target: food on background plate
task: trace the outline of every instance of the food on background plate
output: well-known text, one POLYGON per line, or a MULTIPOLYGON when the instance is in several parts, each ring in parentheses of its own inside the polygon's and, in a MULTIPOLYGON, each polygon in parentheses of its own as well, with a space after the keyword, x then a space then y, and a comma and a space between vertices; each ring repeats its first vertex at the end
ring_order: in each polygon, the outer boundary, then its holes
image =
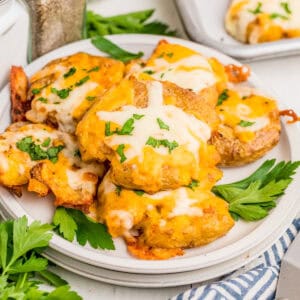
POLYGON ((22 186, 28 184, 28 190, 36 193, 41 196, 45 196, 51 192, 55 195, 55 205, 60 206, 73 207, 88 212, 96 193, 98 177, 103 175, 104 171, 104 166, 100 164, 86 163, 82 162, 79 153, 77 142, 74 137, 66 133, 61 132, 43 124, 34 124, 20 122, 11 124, 6 131, 0 135, 0 183, 10 188, 21 197, 22 193, 22 186))
POLYGON ((273 41, 285 38, 293 38, 300 37, 300 4, 298 0, 289 0, 285 1, 271 0, 265 0, 261 1, 257 0, 233 0, 228 9, 225 20, 225 27, 228 33, 236 39, 244 43, 254 44, 273 41))
POLYGON ((45 123, 68 133, 74 133, 77 123, 98 98, 99 98, 111 87, 122 79, 123 75, 124 67, 123 63, 109 58, 97 56, 93 56, 86 53, 78 53, 66 57, 57 59, 49 63, 33 75, 30 79, 30 88, 28 94, 28 99, 31 103, 31 109, 27 111, 26 116, 27 120, 36 123, 45 123))
POLYGON ((215 126, 217 116, 214 110, 196 94, 170 83, 161 83, 153 80, 141 82, 132 77, 122 81, 119 86, 112 89, 97 103, 88 112, 79 124, 76 132, 80 145, 80 151, 84 160, 96 159, 103 161, 108 159, 111 164, 111 177, 114 183, 131 189, 141 189, 151 193, 167 189, 172 189, 189 184, 193 180, 202 180, 208 176, 213 182, 221 177, 220 173, 215 166, 220 158, 212 146, 207 144, 211 134, 211 127, 215 126))
MULTIPOLYGON (((26 120, 48 124, 13 123, 0 137, 1 170, 0 175, 1 183, 20 195, 20 186, 28 184, 28 190, 43 196, 52 191, 56 199, 55 205, 60 206, 55 213, 53 222, 57 231, 71 242, 75 236, 80 245, 90 244, 93 248, 114 249, 110 235, 124 237, 130 254, 143 259, 164 259, 183 254, 184 249, 204 245, 226 234, 234 224, 232 217, 240 217, 246 220, 257 220, 265 217, 288 185, 298 164, 279 164, 269 173, 274 182, 259 182, 259 175, 262 171, 243 182, 216 186, 223 173, 215 165, 241 165, 256 159, 275 146, 280 136, 279 113, 275 101, 251 88, 246 82, 250 72, 246 66, 223 65, 214 58, 206 58, 193 50, 161 40, 148 61, 136 60, 143 56, 142 52, 132 53, 122 49, 103 37, 98 37, 91 42, 103 51, 113 55, 118 60, 79 53, 53 61, 31 77, 29 83, 22 68, 12 68, 11 85, 12 121, 26 120), (263 203, 255 198, 264 192, 263 203), (271 184, 275 193, 265 192, 271 184), (94 232, 100 232, 96 239, 92 236, 94 232), (105 171, 107 172, 103 181, 99 182, 105 171), (68 134, 76 129, 76 136, 68 134), (276 175, 278 170, 282 172, 282 177, 276 175)), ((266 173, 273 166, 274 162, 262 167, 266 173)))

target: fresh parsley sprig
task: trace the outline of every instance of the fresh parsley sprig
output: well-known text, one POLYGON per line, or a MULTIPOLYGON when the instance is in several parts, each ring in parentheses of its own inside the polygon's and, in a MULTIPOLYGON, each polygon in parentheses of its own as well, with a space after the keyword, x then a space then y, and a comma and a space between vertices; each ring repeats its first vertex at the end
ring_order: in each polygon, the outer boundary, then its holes
POLYGON ((241 218, 247 221, 254 221, 259 220, 267 216, 270 209, 276 206, 276 200, 280 197, 291 182, 296 170, 300 165, 300 161, 292 162, 286 162, 282 161, 275 165, 276 159, 266 161, 252 174, 248 177, 240 181, 232 183, 214 186, 212 190, 216 195, 221 197, 229 203, 229 210, 235 219, 241 218))
POLYGON ((119 60, 125 63, 126 63, 134 59, 137 59, 143 56, 144 54, 143 52, 133 53, 127 51, 121 48, 109 40, 103 37, 99 36, 95 37, 91 40, 91 41, 94 46, 101 51, 107 54, 111 57, 115 59, 119 60))
POLYGON ((94 249, 106 249, 113 250, 115 249, 112 238, 108 232, 106 226, 102 224, 98 223, 94 221, 83 213, 81 211, 69 208, 57 207, 53 219, 53 225, 55 226, 55 230, 64 238, 69 241, 73 241, 76 235, 77 242, 81 245, 86 245, 87 241, 94 249))
POLYGON ((52 226, 48 224, 42 224, 36 221, 29 225, 25 216, 14 221, 6 221, 0 223, 0 269, 1 273, 0 278, 0 299, 4 300, 9 299, 35 299, 48 300, 52 299, 63 300, 63 299, 78 300, 82 299, 76 292, 71 291, 66 281, 62 279, 57 275, 48 270, 48 260, 40 256, 41 250, 47 247, 52 236, 51 232, 52 226), (42 283, 38 278, 44 279, 49 283, 56 288, 51 292, 44 291, 39 288, 39 284, 42 283))

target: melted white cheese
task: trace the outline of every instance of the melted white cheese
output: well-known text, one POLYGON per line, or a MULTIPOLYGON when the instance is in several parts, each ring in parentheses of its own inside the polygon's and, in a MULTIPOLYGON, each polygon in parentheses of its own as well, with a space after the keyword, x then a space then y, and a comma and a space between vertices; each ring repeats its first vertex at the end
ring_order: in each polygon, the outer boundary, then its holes
MULTIPOLYGON (((199 161, 199 150, 201 142, 206 142, 210 137, 211 132, 209 126, 192 115, 185 112, 181 109, 173 105, 164 105, 163 100, 163 90, 161 82, 148 82, 148 106, 145 108, 138 108, 131 105, 125 106, 119 111, 108 112, 104 111, 97 112, 97 115, 101 120, 118 124, 121 128, 124 123, 135 114, 144 116, 140 119, 134 121, 134 129, 130 135, 113 135, 105 138, 105 143, 111 147, 122 144, 131 146, 124 150, 125 156, 129 160, 137 156, 141 162, 143 158, 142 154, 144 147, 152 147, 145 144, 150 137, 157 139, 166 139, 171 142, 176 141, 179 146, 184 146, 192 153, 197 161, 199 161), (169 126, 169 130, 160 129, 157 119, 159 118, 169 126)), ((157 148, 151 148, 161 155, 168 155, 168 148, 161 146, 157 148)))
MULTIPOLYGON (((73 113, 80 105, 84 100, 85 102, 85 97, 91 90, 95 89, 98 85, 97 83, 89 80, 80 86, 74 88, 69 92, 69 96, 65 99, 60 99, 59 96, 54 93, 47 94, 44 88, 38 98, 43 97, 47 99, 47 104, 37 100, 34 100, 34 104, 35 108, 27 112, 26 116, 31 120, 42 123, 47 119, 49 113, 55 113, 55 117, 58 123, 59 129, 65 132, 73 133, 75 130, 75 123, 73 117, 73 113)), ((64 80, 61 76, 51 87, 55 88, 59 90, 67 88, 64 84, 64 80)))
POLYGON ((191 89, 195 92, 199 92, 203 89, 211 86, 216 83, 216 78, 211 67, 206 58, 199 54, 196 54, 189 57, 180 60, 173 63, 171 63, 162 58, 157 58, 154 63, 154 66, 149 67, 145 67, 141 72, 149 70, 155 73, 150 76, 157 80, 164 81, 168 81, 174 83, 182 88, 191 89), (191 68, 191 70, 185 70, 181 68, 184 67, 191 68))
POLYGON ((119 227, 123 228, 124 231, 127 232, 133 227, 133 219, 134 221, 132 214, 131 215, 128 211, 122 210, 113 210, 109 212, 109 217, 117 219, 119 223, 119 227))
MULTIPOLYGON (((295 29, 300 28, 300 0, 290 0, 286 1, 278 0, 251 0, 246 4, 245 4, 238 14, 238 19, 235 19, 233 23, 230 19, 230 15, 227 15, 226 26, 229 31, 240 40, 246 42, 246 36, 248 24, 255 20, 258 14, 253 14, 248 10, 255 10, 260 2, 262 3, 261 10, 262 12, 270 15, 276 13, 287 17, 287 20, 279 17, 271 19, 275 24, 280 25, 284 30, 291 29, 295 29), (287 2, 292 13, 288 15, 281 5, 282 2, 287 2)), ((250 36, 250 43, 257 43, 259 36, 259 31, 250 36)), ((231 3, 234 5, 243 1, 244 0, 235 0, 231 3)))

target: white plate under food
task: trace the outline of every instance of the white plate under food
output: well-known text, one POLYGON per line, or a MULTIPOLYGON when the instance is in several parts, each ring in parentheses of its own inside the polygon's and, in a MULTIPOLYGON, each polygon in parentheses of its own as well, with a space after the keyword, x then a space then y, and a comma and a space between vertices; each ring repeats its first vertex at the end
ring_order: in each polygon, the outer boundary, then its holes
MULTIPOLYGON (((52 249, 48 250, 45 256, 57 265, 65 269, 82 276, 99 281, 123 286, 145 288, 171 287, 176 286, 203 282, 209 280, 225 275, 249 263, 256 258, 271 246, 285 231, 290 225, 290 217, 288 216, 286 220, 282 220, 282 225, 260 244, 240 255, 230 260, 213 266, 202 268, 198 270, 169 274, 137 274, 114 271, 93 266, 76 260, 57 252, 52 249)), ((3 216, 5 220, 8 216, 3 216)), ((245 269, 248 270, 249 266, 245 269)))
POLYGON ((300 38, 286 39, 252 45, 242 43, 236 40, 227 33, 225 29, 224 22, 225 16, 231 0, 210 0, 209 2, 206 0, 176 0, 177 7, 180 14, 186 30, 191 39, 195 41, 200 42, 214 48, 218 49, 226 54, 241 60, 253 61, 262 59, 271 58, 294 55, 300 53, 300 38))
MULTIPOLYGON (((211 266, 227 261, 238 256, 261 243, 282 226, 282 221, 288 218, 291 222, 299 208, 298 195, 298 187, 300 183, 300 174, 296 174, 294 180, 287 190, 285 195, 279 200, 276 208, 271 211, 268 217, 258 222, 248 222, 238 221, 227 235, 206 246, 190 249, 182 256, 163 261, 147 261, 134 258, 128 254, 125 244, 120 238, 115 240, 116 251, 96 250, 88 246, 83 247, 75 243, 71 243, 55 234, 50 243, 51 248, 78 261, 102 268, 130 273, 159 274, 189 271, 211 266)), ((279 144, 262 159, 256 162, 243 167, 226 169, 222 182, 229 182, 238 180, 249 175, 266 159, 275 158, 279 160, 300 160, 300 134, 295 124, 287 125, 283 124, 281 139, 279 144)), ((40 198, 31 193, 25 193, 21 198, 17 198, 4 188, 0 188, 1 204, 8 214, 14 218, 26 215, 31 221, 35 219, 50 223, 54 209, 51 196, 44 198, 40 198)), ((159 40, 163 38, 172 43, 177 43, 189 47, 206 55, 215 57, 225 64, 232 63, 239 64, 236 61, 214 50, 195 43, 179 39, 148 35, 116 35, 108 38, 115 43, 132 52, 144 51, 146 57, 150 55, 159 40)), ((52 59, 82 51, 94 54, 102 54, 86 39, 58 49, 40 58, 25 68, 26 74, 31 75, 52 59)), ((9 124, 10 120, 9 115, 10 106, 9 95, 9 89, 7 85, 0 95, 0 131, 4 130, 9 124)), ((252 75, 249 81, 253 85, 267 93, 271 92, 261 86, 256 76, 252 75)))

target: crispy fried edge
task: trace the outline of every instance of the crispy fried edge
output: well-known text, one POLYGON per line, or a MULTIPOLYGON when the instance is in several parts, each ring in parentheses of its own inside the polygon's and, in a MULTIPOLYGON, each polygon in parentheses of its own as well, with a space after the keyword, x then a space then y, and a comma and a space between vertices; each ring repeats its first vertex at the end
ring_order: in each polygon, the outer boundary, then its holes
POLYGON ((12 66, 10 73, 10 80, 11 102, 11 114, 12 122, 26 121, 25 113, 30 109, 30 101, 27 100, 27 96, 28 86, 29 85, 27 77, 22 67, 16 66, 12 66))

